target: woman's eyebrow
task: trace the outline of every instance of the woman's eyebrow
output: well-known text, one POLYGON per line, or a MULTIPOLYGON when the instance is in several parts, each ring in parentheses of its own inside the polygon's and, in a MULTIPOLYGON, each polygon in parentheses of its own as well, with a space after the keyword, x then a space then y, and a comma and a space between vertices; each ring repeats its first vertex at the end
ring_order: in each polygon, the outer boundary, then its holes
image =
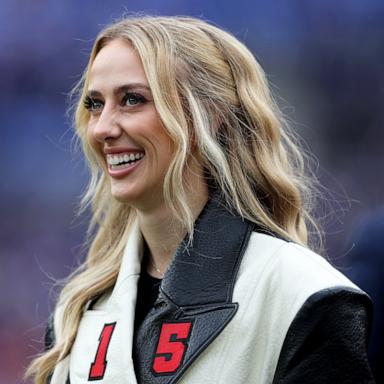
POLYGON ((140 89, 150 92, 151 92, 149 86, 143 83, 129 83, 115 88, 114 91, 115 94, 123 93, 123 92, 140 89))
MULTIPOLYGON (((125 84, 114 88, 112 92, 116 95, 130 91, 135 90, 141 89, 147 91, 147 92, 151 92, 149 86, 143 83, 128 83, 130 84, 125 84)), ((87 91, 88 96, 92 98, 101 97, 102 95, 101 91, 91 89, 87 91)))

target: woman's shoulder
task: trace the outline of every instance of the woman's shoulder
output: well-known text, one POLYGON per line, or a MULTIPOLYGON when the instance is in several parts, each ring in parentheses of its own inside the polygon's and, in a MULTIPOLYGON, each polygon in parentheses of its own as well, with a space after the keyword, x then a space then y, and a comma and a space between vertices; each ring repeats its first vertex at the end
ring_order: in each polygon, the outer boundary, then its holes
POLYGON ((354 296, 367 296, 359 288, 323 257, 307 248, 294 243, 285 241, 267 234, 254 232, 251 236, 242 260, 237 279, 235 292, 240 301, 244 297, 251 295, 253 300, 257 301, 261 300, 275 304, 278 309, 290 314, 293 318, 308 299, 316 294, 320 297, 332 296, 336 292, 348 292, 354 296))
POLYGON ((355 382, 372 383, 366 358, 365 345, 371 317, 371 309, 369 297, 324 258, 308 249, 294 243, 285 241, 267 234, 254 232, 251 236, 243 257, 235 285, 233 300, 239 304, 239 320, 253 337, 251 345, 258 345, 258 352, 268 357, 278 367, 273 383, 314 382, 312 372, 318 378, 318 382, 329 382, 346 383, 351 378, 364 377, 364 380, 355 382), (349 363, 354 366, 349 372, 346 367, 349 363), (336 368, 337 363, 341 365, 342 369, 336 368), (339 357, 338 350, 343 355, 339 357))
POLYGON ((243 258, 240 270, 240 274, 248 272, 245 271, 252 270, 260 274, 260 278, 269 278, 269 283, 273 286, 278 286, 299 290, 318 290, 334 286, 344 286, 358 290, 358 287, 353 283, 329 261, 325 258, 307 248, 293 242, 289 242, 265 233, 254 232, 251 236, 243 258))

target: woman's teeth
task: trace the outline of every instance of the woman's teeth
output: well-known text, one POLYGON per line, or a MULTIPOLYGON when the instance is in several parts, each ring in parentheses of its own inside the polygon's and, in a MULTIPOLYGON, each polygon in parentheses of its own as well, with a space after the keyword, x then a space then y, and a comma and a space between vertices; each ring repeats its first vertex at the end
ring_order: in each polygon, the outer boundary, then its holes
POLYGON ((117 169, 126 167, 133 164, 137 161, 144 157, 144 153, 140 152, 141 153, 130 153, 114 155, 107 155, 107 162, 110 168, 113 169, 117 169))

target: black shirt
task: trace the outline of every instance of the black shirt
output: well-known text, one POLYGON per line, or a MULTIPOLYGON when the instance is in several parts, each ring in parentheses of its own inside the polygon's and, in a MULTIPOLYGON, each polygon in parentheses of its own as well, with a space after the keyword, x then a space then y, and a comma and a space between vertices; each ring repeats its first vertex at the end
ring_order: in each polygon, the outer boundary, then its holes
POLYGON ((158 297, 161 280, 153 277, 148 274, 145 268, 146 262, 144 257, 144 262, 142 267, 142 271, 138 283, 137 298, 135 316, 135 323, 134 330, 136 334, 137 329, 143 321, 147 314, 152 309, 157 298, 158 297))

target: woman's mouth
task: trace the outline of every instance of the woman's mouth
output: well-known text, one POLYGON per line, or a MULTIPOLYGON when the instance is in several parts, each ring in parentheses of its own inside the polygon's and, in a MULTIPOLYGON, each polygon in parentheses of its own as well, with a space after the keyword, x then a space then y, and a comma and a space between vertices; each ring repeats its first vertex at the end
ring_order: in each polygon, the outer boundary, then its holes
POLYGON ((108 173, 112 178, 117 179, 121 179, 126 177, 131 174, 134 170, 140 166, 142 160, 145 155, 145 151, 130 151, 128 152, 124 152, 109 154, 106 155, 106 157, 108 168, 108 173))
POLYGON ((122 169, 129 168, 132 166, 144 157, 144 152, 130 152, 130 153, 108 154, 106 158, 107 160, 108 168, 111 170, 118 170, 122 169))

